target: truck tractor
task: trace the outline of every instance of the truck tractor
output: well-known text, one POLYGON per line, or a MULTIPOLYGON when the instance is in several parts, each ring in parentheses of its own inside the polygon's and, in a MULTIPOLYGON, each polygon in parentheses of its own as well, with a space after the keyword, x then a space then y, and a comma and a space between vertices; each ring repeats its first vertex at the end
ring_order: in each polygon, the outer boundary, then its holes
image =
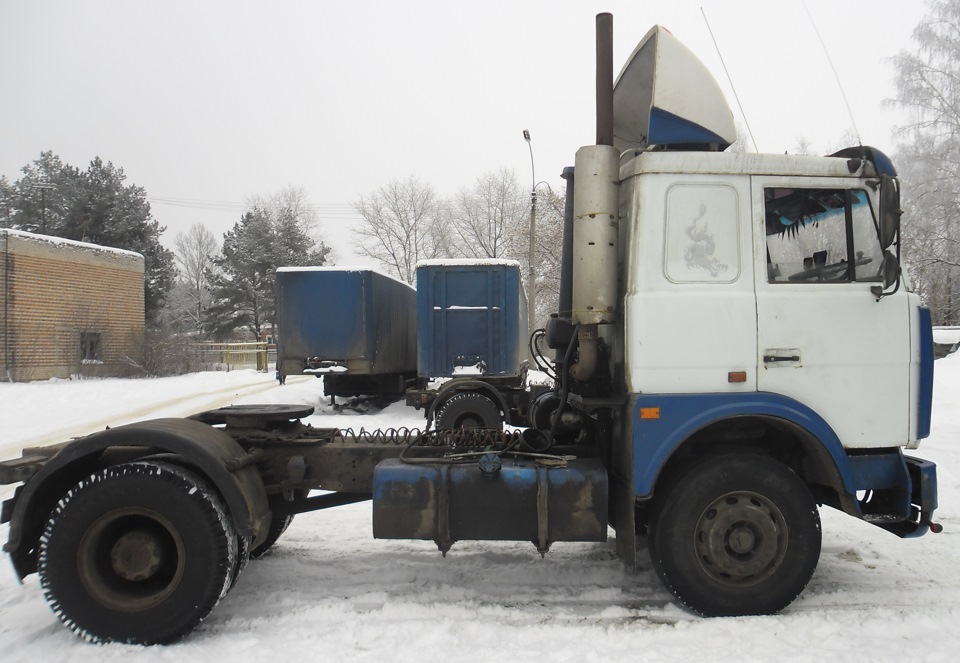
POLYGON ((547 328, 546 343, 555 353, 556 382, 530 400, 525 429, 459 428, 398 436, 378 431, 354 433, 304 424, 313 408, 297 406, 232 406, 181 419, 160 419, 119 426, 48 448, 24 450, 23 457, 0 464, 0 483, 21 483, 2 509, 10 534, 4 547, 19 577, 38 572, 46 599, 65 626, 93 641, 168 643, 188 634, 239 580, 248 558, 270 547, 294 514, 370 500, 373 537, 433 540, 444 555, 461 540, 531 541, 542 554, 556 541, 604 542, 613 528, 617 553, 631 569, 643 554, 680 605, 702 616, 771 614, 791 605, 813 575, 822 545, 818 506, 829 506, 905 538, 936 530, 936 466, 902 452, 916 447, 930 432, 933 367, 931 318, 900 267, 900 185, 893 163, 879 150, 859 145, 824 157, 725 152, 737 137, 732 114, 708 70, 668 30, 654 26, 636 48, 613 84, 610 14, 598 15, 597 141, 577 151, 574 168, 565 170, 568 198, 559 309, 547 328))

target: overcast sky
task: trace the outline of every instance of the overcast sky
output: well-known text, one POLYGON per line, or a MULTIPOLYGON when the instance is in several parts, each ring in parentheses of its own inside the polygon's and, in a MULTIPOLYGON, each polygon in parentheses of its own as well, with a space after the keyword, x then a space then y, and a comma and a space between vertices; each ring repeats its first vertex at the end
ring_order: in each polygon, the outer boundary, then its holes
MULTIPOLYGON (((291 185, 304 188, 320 213, 322 232, 344 265, 353 261, 347 230, 356 220, 349 203, 380 185, 414 174, 447 196, 501 165, 514 170, 522 182, 532 184, 530 153, 521 131, 530 130, 537 178, 562 189, 560 174, 579 146, 594 142, 594 16, 603 10, 613 13, 615 73, 652 24, 664 25, 702 59, 717 78, 739 122, 744 123, 700 9, 705 11, 761 152, 793 151, 802 136, 818 151, 835 149, 853 127, 828 61, 801 0, 607 0, 368 1, 109 0, 0 0, 0 174, 15 181, 21 168, 48 149, 82 170, 96 155, 125 169, 128 183, 145 187, 156 219, 167 228, 165 243, 198 221, 219 237, 240 218, 245 198, 291 185)), ((926 11, 920 0, 805 0, 841 80, 863 143, 893 152, 892 127, 904 117, 880 105, 893 94, 891 55, 914 46, 909 35, 926 11)))

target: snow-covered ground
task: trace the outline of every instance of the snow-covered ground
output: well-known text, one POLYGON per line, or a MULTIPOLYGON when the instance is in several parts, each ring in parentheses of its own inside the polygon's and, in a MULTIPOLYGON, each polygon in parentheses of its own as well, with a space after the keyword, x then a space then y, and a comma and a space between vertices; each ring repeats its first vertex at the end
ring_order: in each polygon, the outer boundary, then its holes
MULTIPOLYGON (((249 564, 238 585, 188 639, 170 647, 94 646, 80 641, 63 627, 44 603, 35 574, 20 587, 10 566, 0 568, 0 658, 4 661, 263 661, 269 660, 392 663, 442 661, 677 661, 954 661, 960 646, 960 488, 958 482, 960 423, 960 358, 952 356, 937 362, 933 434, 915 454, 938 462, 941 534, 906 541, 826 508, 822 512, 824 531, 821 563, 805 593, 779 616, 711 619, 693 617, 674 605, 648 566, 635 575, 625 572, 615 557, 613 540, 600 544, 556 544, 543 560, 532 544, 457 543, 444 559, 432 543, 372 540, 369 502, 299 516, 269 556, 249 564)), ((0 457, 15 457, 23 445, 61 440, 112 424, 153 416, 179 416, 228 403, 291 402, 315 405, 314 426, 361 427, 423 426, 422 415, 397 403, 377 413, 336 412, 325 403, 319 379, 290 377, 281 388, 267 375, 241 371, 152 380, 55 381, 29 384, 0 384, 0 457)), ((0 487, 0 499, 12 495, 12 487, 0 487)))

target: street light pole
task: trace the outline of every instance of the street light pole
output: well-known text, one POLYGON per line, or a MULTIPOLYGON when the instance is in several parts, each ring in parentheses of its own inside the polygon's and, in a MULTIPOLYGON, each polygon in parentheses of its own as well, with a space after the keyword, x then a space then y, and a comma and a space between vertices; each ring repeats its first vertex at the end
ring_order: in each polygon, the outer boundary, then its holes
MULTIPOLYGON (((528 338, 532 337, 533 333, 536 328, 536 276, 535 272, 536 254, 536 205, 537 201, 536 192, 536 182, 534 161, 531 138, 529 131, 525 129, 523 135, 530 151, 532 182, 530 198, 531 202, 529 233, 528 276, 528 286, 527 290, 528 302, 528 338)), ((535 357, 530 356, 531 362, 535 361, 535 357)))

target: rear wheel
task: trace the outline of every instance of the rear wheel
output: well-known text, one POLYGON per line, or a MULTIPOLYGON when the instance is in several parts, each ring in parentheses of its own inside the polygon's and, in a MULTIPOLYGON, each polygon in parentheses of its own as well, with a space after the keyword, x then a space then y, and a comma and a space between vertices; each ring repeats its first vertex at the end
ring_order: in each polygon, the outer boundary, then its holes
MULTIPOLYGON (((293 521, 294 515, 290 514, 282 515, 274 509, 271 516, 271 521, 266 539, 249 553, 249 557, 253 559, 259 559, 268 553, 293 521)), ((297 489, 290 491, 285 495, 272 498, 271 506, 279 506, 288 501, 295 499, 303 499, 309 495, 309 490, 297 489)))
POLYGON ((775 613, 790 604, 801 592, 812 576, 820 555, 821 531, 817 507, 808 489, 795 473, 780 463, 763 456, 744 453, 707 458, 687 469, 655 500, 649 534, 650 555, 655 569, 665 585, 684 606, 704 616, 727 616, 775 613))
POLYGON ((279 516, 275 514, 271 518, 271 523, 268 532, 267 538, 258 546, 250 551, 249 556, 252 559, 258 559, 270 552, 275 544, 291 523, 294 516, 292 515, 279 516))
POLYGON ((487 396, 476 393, 463 392, 453 395, 441 405, 436 420, 437 429, 448 429, 453 430, 467 428, 501 429, 503 425, 503 420, 498 406, 487 396))
POLYGON ((48 519, 41 541, 38 569, 45 598, 62 622, 87 640, 150 644, 173 642, 192 630, 226 594, 235 578, 239 539, 220 499, 199 476, 177 466, 156 462, 135 462, 105 468, 77 484, 60 501, 48 519))

